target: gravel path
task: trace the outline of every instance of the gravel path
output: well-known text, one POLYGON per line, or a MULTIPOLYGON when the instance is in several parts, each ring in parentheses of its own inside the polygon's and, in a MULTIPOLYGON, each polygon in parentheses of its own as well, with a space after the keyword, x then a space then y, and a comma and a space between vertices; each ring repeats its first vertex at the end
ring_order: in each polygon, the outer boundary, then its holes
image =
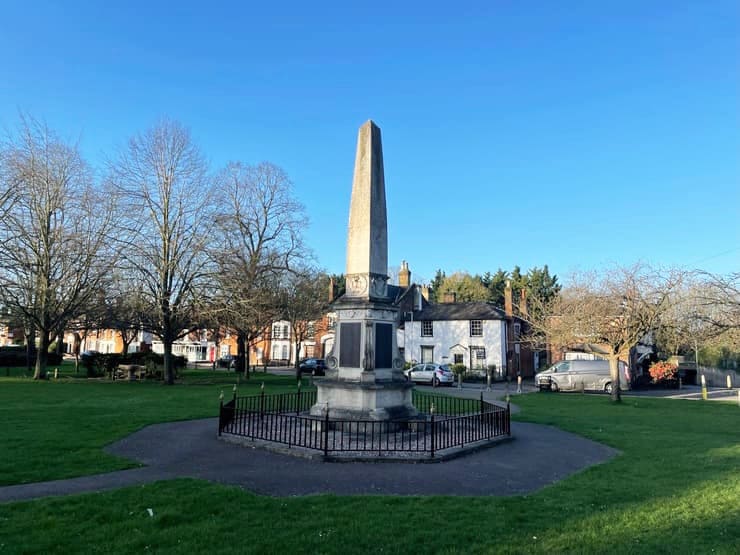
POLYGON ((530 493, 593 465, 606 461, 618 454, 616 450, 552 427, 526 423, 512 422, 514 440, 455 459, 440 463, 418 464, 383 462, 328 463, 295 457, 218 441, 216 418, 151 425, 107 447, 109 453, 137 461, 146 466, 141 468, 64 480, 0 487, 0 503, 49 496, 101 491, 179 477, 193 477, 241 487, 256 493, 273 496, 293 496, 331 493, 341 495, 368 494, 420 495, 491 495, 504 496, 530 493))

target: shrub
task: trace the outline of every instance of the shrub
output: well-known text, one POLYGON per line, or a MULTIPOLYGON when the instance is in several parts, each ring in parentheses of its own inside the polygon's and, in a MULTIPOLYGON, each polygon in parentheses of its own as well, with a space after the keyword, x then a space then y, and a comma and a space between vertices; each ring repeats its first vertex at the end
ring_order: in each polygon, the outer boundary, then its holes
POLYGON ((650 375, 654 382, 674 380, 677 378, 678 366, 665 361, 657 362, 651 365, 649 371, 650 375))
POLYGON ((465 373, 467 369, 465 365, 460 363, 456 363, 458 364, 452 364, 450 368, 451 370, 454 374, 459 376, 464 374, 465 373))
POLYGON ((57 365, 62 363, 63 359, 63 355, 59 354, 55 352, 51 352, 47 353, 47 364, 52 365, 57 365))
POLYGON ((88 378, 101 377, 104 373, 104 365, 102 357, 106 356, 101 353, 86 353, 81 356, 80 360, 86 369, 86 374, 88 378))
MULTIPOLYGON (((21 367, 26 366, 27 357, 25 348, 21 347, 4 347, 0 349, 0 366, 11 367, 21 367)), ((62 363, 63 356, 56 353, 51 353, 47 353, 47 365, 57 365, 62 363)), ((36 361, 36 353, 35 350, 31 358, 31 364, 34 365, 36 361)))

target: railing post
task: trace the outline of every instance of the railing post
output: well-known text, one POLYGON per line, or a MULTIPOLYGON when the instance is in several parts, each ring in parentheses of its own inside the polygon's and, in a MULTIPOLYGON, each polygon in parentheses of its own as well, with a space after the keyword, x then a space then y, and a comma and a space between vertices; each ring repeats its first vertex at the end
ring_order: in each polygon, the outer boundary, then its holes
POLYGON ((510 404, 507 400, 506 415, 506 432, 508 436, 511 436, 510 421, 510 404))
POLYGON ((296 415, 298 415, 300 411, 301 405, 301 382, 299 379, 297 387, 298 389, 297 394, 296 415))
POLYGON ((435 448, 435 417, 434 415, 435 411, 435 407, 433 402, 430 408, 431 420, 430 425, 431 423, 431 439, 430 443, 431 449, 431 458, 434 458, 435 448))
POLYGON ((327 403, 325 414, 324 422, 323 437, 323 444, 324 457, 328 456, 328 442, 329 420, 329 408, 327 403))
POLYGON ((222 390, 219 397, 220 404, 219 413, 219 426, 218 435, 220 436, 222 435, 223 421, 223 400, 224 396, 223 394, 223 390, 222 390))
POLYGON ((480 414, 482 415, 484 412, 484 404, 483 397, 483 393, 481 390, 480 397, 480 414))
POLYGON ((265 392, 264 391, 264 382, 262 382, 261 386, 260 407, 260 418, 262 418, 264 413, 265 392))

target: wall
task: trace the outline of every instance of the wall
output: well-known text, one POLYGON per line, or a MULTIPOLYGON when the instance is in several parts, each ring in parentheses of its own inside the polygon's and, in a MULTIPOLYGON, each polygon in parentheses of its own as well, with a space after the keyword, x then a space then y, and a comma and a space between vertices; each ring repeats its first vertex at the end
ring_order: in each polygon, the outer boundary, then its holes
POLYGON ((407 362, 421 360, 421 346, 434 346, 434 361, 438 363, 454 363, 453 354, 462 348, 464 364, 470 368, 470 346, 483 346, 486 350, 485 367, 495 363, 497 370, 504 369, 506 328, 504 320, 482 320, 482 327, 483 335, 478 337, 470 337, 470 320, 433 321, 433 337, 421 337, 421 321, 407 321, 403 330, 399 329, 398 338, 399 346, 404 346, 404 357, 407 362), (457 345, 461 346, 453 349, 457 345))

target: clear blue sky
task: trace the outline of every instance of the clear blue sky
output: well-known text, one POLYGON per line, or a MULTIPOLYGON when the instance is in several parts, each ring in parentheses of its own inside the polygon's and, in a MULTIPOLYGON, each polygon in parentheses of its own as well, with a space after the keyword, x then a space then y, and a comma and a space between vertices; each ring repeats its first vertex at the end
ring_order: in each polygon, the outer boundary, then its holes
POLYGON ((68 139, 79 138, 84 154, 95 166, 133 135, 166 115, 187 125, 215 167, 236 159, 251 163, 268 160, 287 170, 312 222, 306 236, 321 265, 332 273, 344 271, 346 234, 357 128, 371 118, 382 128, 388 210, 390 266, 408 259, 414 280, 431 280, 437 268, 475 272, 547 265, 562 278, 572 270, 642 262, 703 268, 720 274, 740 270, 740 5, 739 1, 651 1, 321 2, 128 2, 4 0, 0 6, 0 126, 14 126, 20 109, 42 119, 68 139))

